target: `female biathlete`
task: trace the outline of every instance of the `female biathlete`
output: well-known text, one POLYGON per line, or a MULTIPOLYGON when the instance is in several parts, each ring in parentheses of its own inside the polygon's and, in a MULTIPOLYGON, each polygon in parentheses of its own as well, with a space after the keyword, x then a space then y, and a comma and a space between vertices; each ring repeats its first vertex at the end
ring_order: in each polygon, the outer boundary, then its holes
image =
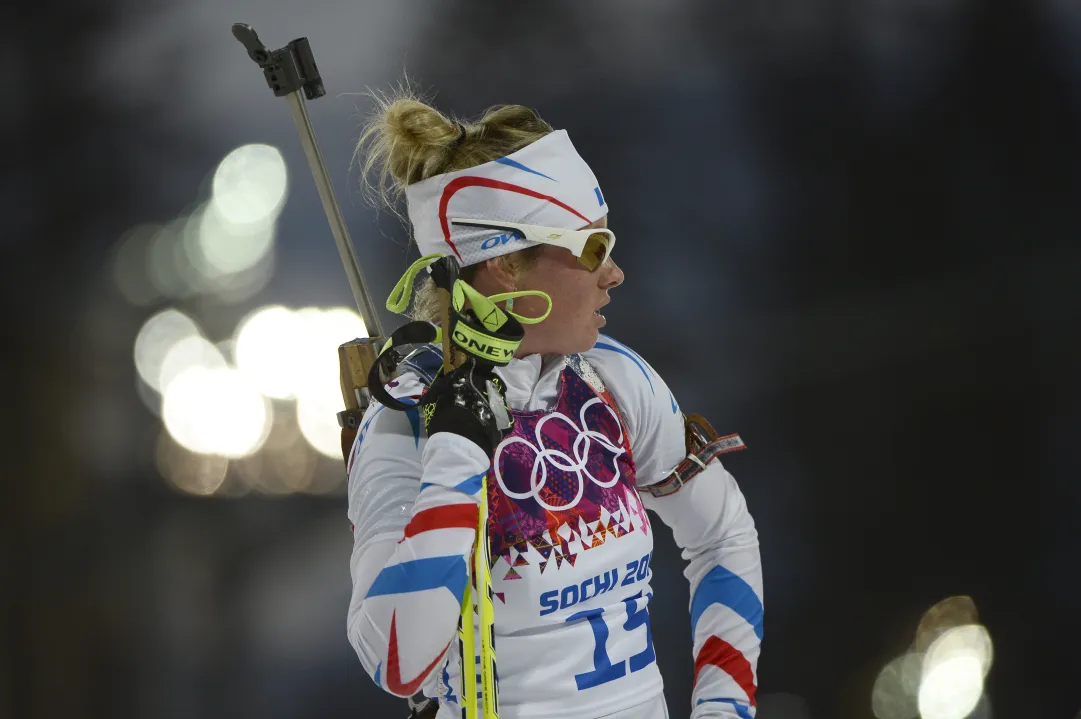
MULTIPOLYGON (((460 278, 486 298, 520 292, 495 305, 534 320, 506 365, 486 368, 471 361, 440 379, 440 344, 424 345, 401 361, 398 377, 384 387, 391 397, 409 404, 450 379, 460 394, 403 413, 375 401, 366 412, 348 460, 350 521, 354 532, 347 634, 366 671, 382 689, 404 698, 422 694, 438 703, 438 719, 463 717, 462 646, 456 634, 470 574, 482 485, 486 490, 500 718, 655 719, 668 716, 648 618, 653 540, 648 508, 669 526, 687 562, 695 678, 690 717, 750 718, 755 715, 756 668, 762 634, 762 582, 757 532, 736 482, 715 457, 740 441, 707 436, 683 413, 662 378, 633 350, 600 332, 611 292, 625 277, 613 259, 608 206, 597 180, 568 138, 524 106, 497 106, 473 124, 454 121, 413 96, 403 94, 380 101, 380 111, 359 140, 365 176, 387 202, 403 190, 413 236, 423 255, 452 255, 460 266, 460 278), (499 424, 495 406, 506 406, 514 425, 499 424), (462 400, 464 390, 486 402, 462 400)), ((439 318, 431 279, 417 291, 412 315, 436 323, 439 318)), ((479 654, 463 662, 479 671, 479 654)))

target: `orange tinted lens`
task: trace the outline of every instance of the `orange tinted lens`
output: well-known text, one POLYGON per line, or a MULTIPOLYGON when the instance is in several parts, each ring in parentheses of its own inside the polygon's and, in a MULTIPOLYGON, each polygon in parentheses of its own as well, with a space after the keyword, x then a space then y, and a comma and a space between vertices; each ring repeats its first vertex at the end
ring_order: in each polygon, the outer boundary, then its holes
POLYGON ((579 260, 590 272, 594 271, 600 267, 607 258, 609 242, 609 236, 603 233, 594 233, 588 236, 582 255, 579 260))

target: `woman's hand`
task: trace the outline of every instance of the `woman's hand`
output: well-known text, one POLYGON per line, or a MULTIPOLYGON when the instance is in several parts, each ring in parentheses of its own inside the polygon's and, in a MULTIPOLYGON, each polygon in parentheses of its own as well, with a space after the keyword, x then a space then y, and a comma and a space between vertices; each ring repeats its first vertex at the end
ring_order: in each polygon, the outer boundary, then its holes
POLYGON ((425 425, 429 436, 442 432, 448 432, 462 436, 472 441, 491 457, 495 448, 514 424, 505 401, 505 386, 491 365, 469 357, 462 365, 446 376, 441 372, 431 384, 422 400, 425 425))

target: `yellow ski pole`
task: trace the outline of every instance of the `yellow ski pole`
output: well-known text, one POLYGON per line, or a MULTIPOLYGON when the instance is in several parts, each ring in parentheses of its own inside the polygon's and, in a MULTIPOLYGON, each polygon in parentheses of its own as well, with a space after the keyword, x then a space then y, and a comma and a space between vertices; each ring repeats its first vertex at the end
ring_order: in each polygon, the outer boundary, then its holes
MULTIPOLYGON (((465 719, 498 719, 498 694, 496 661, 494 645, 494 609, 491 582, 487 525, 488 521, 487 479, 486 475, 481 484, 478 510, 478 522, 471 566, 471 581, 467 583, 460 616, 458 633, 461 662, 461 688, 465 719), (475 630, 474 616, 479 617, 480 649, 481 706, 478 707, 475 630)), ((465 360, 463 354, 456 351, 450 339, 450 307, 451 297, 449 291, 439 287, 438 293, 443 331, 442 336, 444 373, 449 374, 465 360)))

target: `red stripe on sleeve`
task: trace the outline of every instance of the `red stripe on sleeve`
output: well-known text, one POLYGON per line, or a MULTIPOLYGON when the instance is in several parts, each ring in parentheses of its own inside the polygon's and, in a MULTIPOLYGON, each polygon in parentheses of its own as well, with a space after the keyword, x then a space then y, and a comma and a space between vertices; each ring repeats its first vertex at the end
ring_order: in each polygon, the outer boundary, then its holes
POLYGON ((745 692, 751 705, 756 706, 755 694, 756 689, 752 667, 743 654, 721 638, 712 635, 706 641, 696 659, 695 666, 695 684, 703 668, 711 665, 719 667, 731 676, 745 692))
POLYGON ((478 521, 478 507, 474 504, 453 504, 424 510, 414 515, 404 530, 404 538, 408 538, 426 531, 448 528, 475 528, 478 521))
POLYGON ((409 682, 404 682, 400 675, 399 656, 396 626, 396 611, 392 615, 388 652, 388 666, 386 678, 387 688, 393 693, 399 696, 408 697, 416 693, 427 677, 444 657, 450 644, 445 647, 430 665, 424 668, 414 680, 409 682))

